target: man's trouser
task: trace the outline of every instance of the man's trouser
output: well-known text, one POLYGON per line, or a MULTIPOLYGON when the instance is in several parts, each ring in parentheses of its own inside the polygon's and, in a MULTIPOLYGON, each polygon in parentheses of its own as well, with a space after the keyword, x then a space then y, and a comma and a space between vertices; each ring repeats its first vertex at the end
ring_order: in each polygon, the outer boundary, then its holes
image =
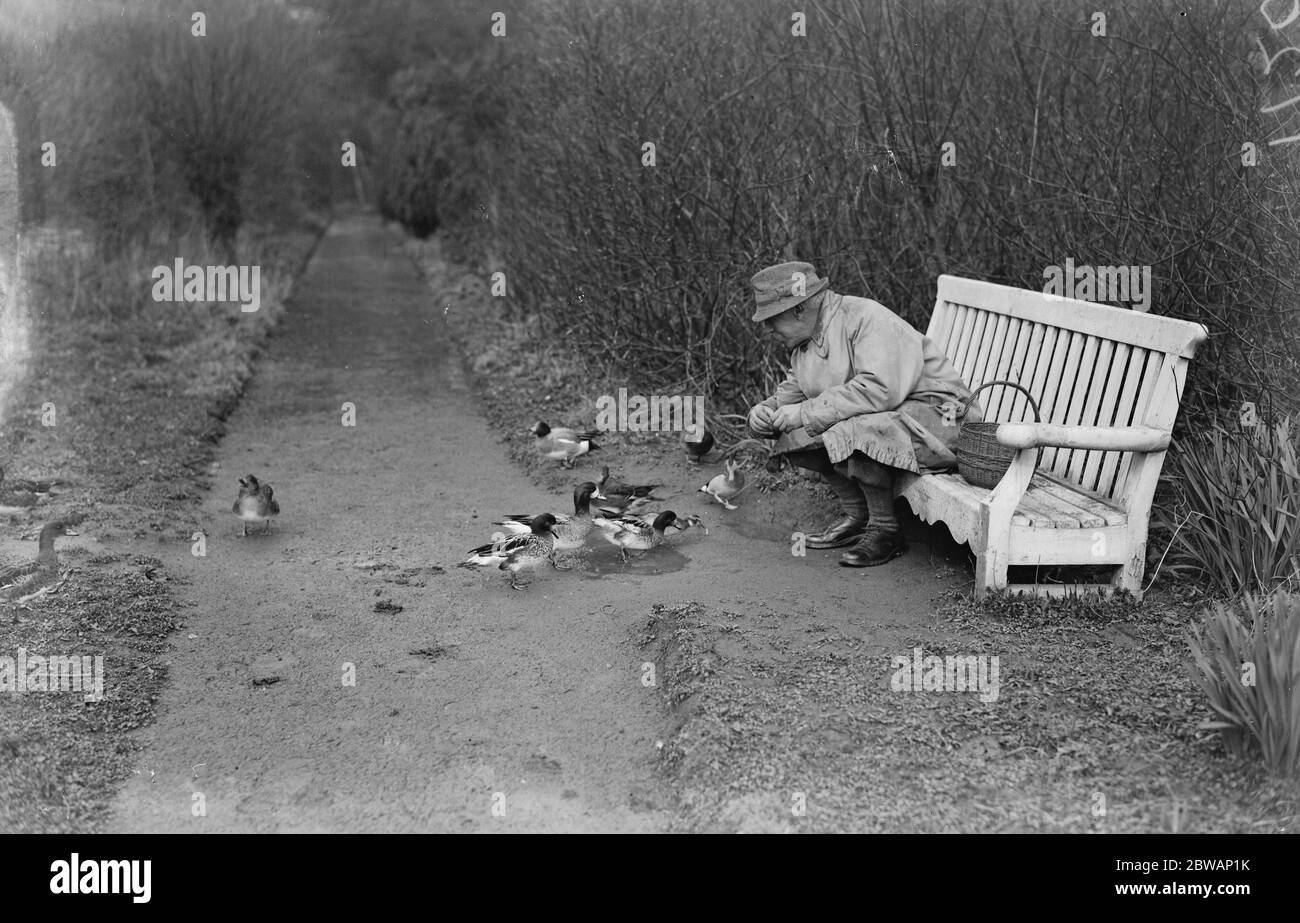
POLYGON ((851 487, 855 490, 854 480, 869 487, 893 489, 895 477, 901 470, 881 464, 860 452, 855 452, 842 462, 832 464, 824 447, 805 450, 788 452, 783 454, 793 465, 822 474, 838 495, 841 488, 851 487))

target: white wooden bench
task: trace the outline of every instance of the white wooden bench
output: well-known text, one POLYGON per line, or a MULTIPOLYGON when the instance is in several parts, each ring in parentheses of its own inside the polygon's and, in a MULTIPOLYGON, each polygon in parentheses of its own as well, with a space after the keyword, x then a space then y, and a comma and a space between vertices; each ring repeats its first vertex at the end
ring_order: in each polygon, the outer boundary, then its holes
POLYGON ((1188 363, 1208 334, 1201 324, 944 274, 939 278, 937 304, 926 334, 947 354, 970 387, 1006 379, 1027 388, 1039 405, 1043 423, 1035 424, 1026 398, 1013 388, 990 387, 978 395, 987 421, 1003 422, 996 433, 1000 443, 1019 450, 1006 475, 992 491, 969 484, 956 473, 901 478, 897 491, 925 522, 944 522, 957 541, 969 543, 976 556, 975 590, 978 598, 995 588, 1049 595, 1124 589, 1141 598, 1150 509, 1184 386, 1188 363), (1113 565, 1109 584, 1007 584, 1008 565, 1113 565))

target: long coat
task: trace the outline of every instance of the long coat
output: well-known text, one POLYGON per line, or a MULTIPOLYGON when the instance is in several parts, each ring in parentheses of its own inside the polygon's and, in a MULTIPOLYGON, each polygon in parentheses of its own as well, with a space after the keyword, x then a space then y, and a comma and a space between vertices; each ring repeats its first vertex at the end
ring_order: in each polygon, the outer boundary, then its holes
POLYGON ((832 463, 842 462, 857 450, 881 464, 915 473, 949 470, 957 466, 953 450, 961 421, 981 421, 983 412, 975 401, 963 417, 962 405, 972 394, 951 363, 935 343, 877 301, 827 292, 823 299, 821 321, 812 339, 791 351, 791 369, 785 381, 762 404, 773 408, 798 403, 801 427, 780 437, 772 451, 780 453, 824 445, 832 463))

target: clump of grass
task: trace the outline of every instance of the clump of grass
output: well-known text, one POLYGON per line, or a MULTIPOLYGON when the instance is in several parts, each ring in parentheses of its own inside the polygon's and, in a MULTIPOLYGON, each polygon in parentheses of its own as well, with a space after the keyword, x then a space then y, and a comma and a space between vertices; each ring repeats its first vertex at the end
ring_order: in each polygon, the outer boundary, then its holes
POLYGON ((1259 754, 1269 771, 1280 776, 1292 776, 1300 772, 1300 596, 1278 593, 1270 599, 1247 595, 1231 607, 1219 604, 1203 624, 1189 629, 1188 638, 1197 671, 1197 679, 1217 717, 1201 727, 1220 730, 1227 752, 1241 758, 1259 754), (1246 615, 1244 621, 1238 614, 1238 608, 1246 615))
POLYGON ((1243 592, 1267 593, 1300 578, 1300 441, 1296 436, 1295 420, 1282 419, 1270 426, 1261 425, 1234 433, 1218 426, 1204 434, 1176 444, 1168 474, 1174 499, 1163 519, 1172 530, 1168 570, 1176 574, 1206 580, 1227 596, 1243 592))

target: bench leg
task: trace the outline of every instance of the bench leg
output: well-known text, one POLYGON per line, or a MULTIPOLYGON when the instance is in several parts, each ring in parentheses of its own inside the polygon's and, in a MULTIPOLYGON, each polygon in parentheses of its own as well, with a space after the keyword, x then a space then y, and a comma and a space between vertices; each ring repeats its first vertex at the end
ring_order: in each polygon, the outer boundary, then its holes
POLYGON ((1145 544, 1142 544, 1127 563, 1117 566, 1110 581, 1111 586, 1116 590, 1126 590, 1140 602, 1143 595, 1142 585, 1145 567, 1145 544))
POLYGON ((975 598, 980 601, 992 590, 1006 589, 1007 583, 1007 557, 1004 551, 990 547, 976 554, 975 575, 975 598))
POLYGON ((976 531, 977 538, 971 542, 976 551, 975 595, 977 599, 983 599, 989 591, 1005 589, 1007 585, 1012 516, 1033 476, 1037 455, 1037 450, 1023 450, 1018 452, 1004 476, 987 500, 981 503, 976 531))

